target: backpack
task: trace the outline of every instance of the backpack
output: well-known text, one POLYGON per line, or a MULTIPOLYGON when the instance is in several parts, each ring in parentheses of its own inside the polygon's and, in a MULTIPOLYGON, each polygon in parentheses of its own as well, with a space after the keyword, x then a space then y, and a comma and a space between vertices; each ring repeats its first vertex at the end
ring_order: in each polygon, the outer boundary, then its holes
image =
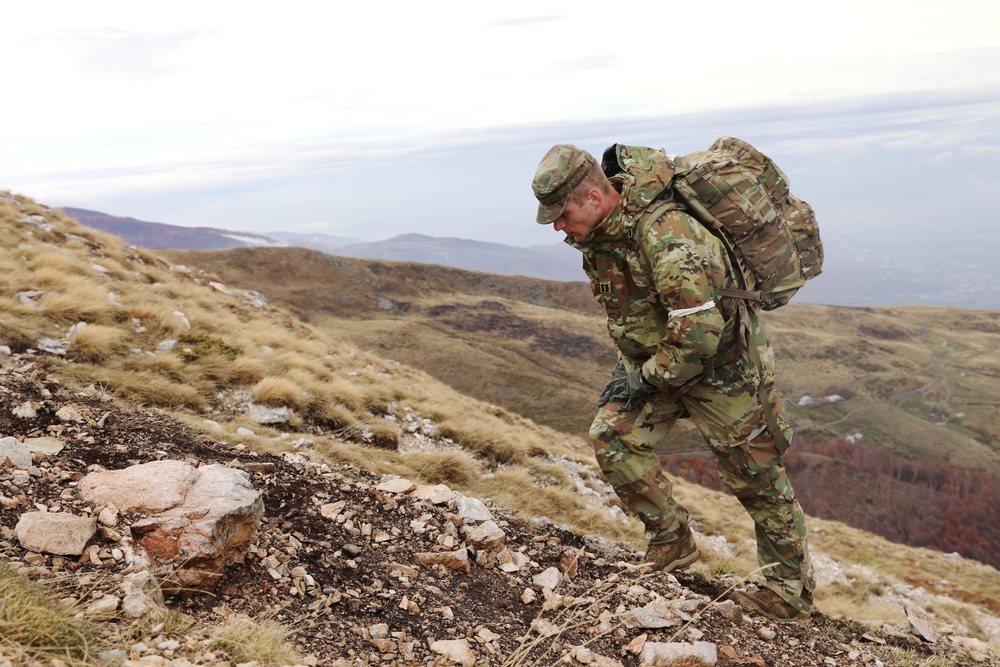
MULTIPOLYGON (((736 263, 753 276, 755 283, 738 290, 723 290, 722 294, 747 299, 751 306, 771 310, 786 304, 806 281, 820 274, 824 255, 815 214, 810 205, 791 194, 785 174, 773 161, 746 142, 732 137, 724 137, 715 141, 709 149, 676 157, 673 162, 675 169, 670 188, 675 197, 685 205, 690 213, 723 241, 736 263)), ((605 151, 601 165, 609 176, 622 171, 621 145, 615 144, 605 151)))

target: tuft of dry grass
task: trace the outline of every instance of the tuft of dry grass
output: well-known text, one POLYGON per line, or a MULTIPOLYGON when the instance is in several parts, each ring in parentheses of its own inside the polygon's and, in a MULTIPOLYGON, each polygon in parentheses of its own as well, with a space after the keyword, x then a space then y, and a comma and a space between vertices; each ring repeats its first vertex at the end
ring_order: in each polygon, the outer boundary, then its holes
POLYGON ((93 324, 84 327, 74 335, 70 343, 69 352, 76 360, 95 363, 119 354, 124 350, 127 344, 126 332, 119 327, 93 324))
POLYGON ((268 376, 261 379, 252 389, 252 398, 255 403, 269 407, 288 407, 294 410, 300 410, 309 402, 300 386, 286 377, 268 376))
POLYGON ((53 661, 57 659, 72 661, 86 660, 94 650, 93 630, 87 622, 76 616, 75 609, 65 607, 52 597, 39 585, 20 574, 4 561, 0 562, 0 647, 5 644, 38 660, 53 661))
POLYGON ((47 249, 42 246, 42 250, 29 259, 28 266, 34 275, 44 274, 51 275, 82 274, 85 266, 76 254, 67 250, 57 249, 47 249))
POLYGON ((39 314, 58 324, 71 324, 80 321, 90 323, 110 323, 114 321, 115 310, 106 290, 83 281, 76 281, 63 292, 46 292, 38 302, 39 314))
POLYGON ((244 616, 234 615, 226 620, 215 635, 212 641, 213 649, 225 654, 234 664, 256 662, 262 667, 280 667, 284 665, 296 664, 300 659, 296 651, 287 641, 292 632, 276 621, 268 619, 255 621, 244 616))
POLYGON ((896 667, 953 667, 954 663, 947 656, 926 656, 923 652, 902 647, 890 646, 876 646, 870 649, 884 664, 896 667))
POLYGON ((149 299, 147 290, 143 290, 147 298, 135 303, 129 303, 126 308, 127 317, 137 319, 141 327, 146 327, 148 337, 157 339, 176 338, 190 330, 190 323, 183 314, 178 310, 177 305, 166 300, 156 299, 149 299))
POLYGON ((363 407, 365 399, 365 395, 362 389, 355 384, 344 378, 335 378, 326 384, 326 392, 332 401, 342 404, 348 408, 355 411, 363 407))
POLYGON ((430 484, 445 484, 455 488, 465 488, 471 483, 482 476, 483 470, 480 464, 466 452, 459 450, 446 450, 437 452, 415 452, 408 454, 406 462, 413 470, 418 478, 430 484))
POLYGON ((184 408, 200 412, 209 407, 209 400, 196 386, 145 370, 136 370, 119 367, 100 367, 82 363, 68 364, 64 371, 67 376, 80 385, 98 383, 105 386, 116 395, 146 405, 164 408, 184 408))

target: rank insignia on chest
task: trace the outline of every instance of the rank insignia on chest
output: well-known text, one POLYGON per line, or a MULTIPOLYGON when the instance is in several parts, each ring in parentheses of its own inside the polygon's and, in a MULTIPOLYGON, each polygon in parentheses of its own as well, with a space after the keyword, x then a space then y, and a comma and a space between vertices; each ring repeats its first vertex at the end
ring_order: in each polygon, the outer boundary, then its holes
POLYGON ((599 282, 600 290, 601 294, 611 294, 612 290, 611 289, 611 282, 599 282))

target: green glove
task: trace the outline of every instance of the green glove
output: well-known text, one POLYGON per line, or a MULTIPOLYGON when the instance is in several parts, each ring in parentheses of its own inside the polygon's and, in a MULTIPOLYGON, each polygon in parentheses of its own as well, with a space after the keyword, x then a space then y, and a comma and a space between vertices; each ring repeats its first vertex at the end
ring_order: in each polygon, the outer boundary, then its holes
POLYGON ((623 364, 620 360, 614 367, 611 378, 601 392, 597 400, 598 407, 602 407, 609 402, 616 402, 625 401, 628 396, 626 384, 627 373, 623 364))
POLYGON ((622 413, 640 409, 651 397, 657 393, 658 389, 647 381, 642 374, 642 366, 638 366, 634 370, 627 374, 625 381, 627 394, 627 399, 624 405, 618 408, 618 412, 622 413))

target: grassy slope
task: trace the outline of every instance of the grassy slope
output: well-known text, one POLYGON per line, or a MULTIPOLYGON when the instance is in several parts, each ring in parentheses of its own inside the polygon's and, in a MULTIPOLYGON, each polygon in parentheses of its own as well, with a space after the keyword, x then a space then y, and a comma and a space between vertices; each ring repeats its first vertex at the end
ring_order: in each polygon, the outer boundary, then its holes
MULTIPOLYGON (((434 305, 476 305, 490 314, 498 310, 480 303, 500 301, 508 311, 526 319, 534 307, 546 315, 520 344, 544 343, 557 324, 572 323, 597 341, 604 336, 585 291, 563 285, 419 267, 408 272, 388 263, 372 263, 375 269, 347 271, 344 284, 327 283, 298 256, 284 261, 283 270, 252 252, 239 260, 256 279, 244 284, 220 265, 188 261, 217 273, 211 277, 172 269, 155 254, 131 249, 112 237, 87 230, 44 207, 6 195, 0 198, 0 222, 8 242, 0 249, 3 289, 0 298, 0 339, 21 355, 44 335, 64 340, 72 324, 85 320, 92 334, 70 338, 66 357, 35 357, 72 390, 108 391, 146 405, 156 405, 193 427, 207 430, 206 415, 220 424, 210 437, 270 450, 290 447, 281 430, 250 423, 227 408, 225 397, 240 387, 253 393, 276 376, 304 389, 287 397, 296 407, 297 419, 283 429, 295 438, 305 435, 315 440, 317 455, 431 483, 444 482, 469 494, 616 539, 640 540, 636 524, 617 521, 604 505, 567 486, 570 467, 546 456, 550 451, 593 471, 592 454, 582 441, 521 419, 517 415, 454 391, 419 370, 386 362, 383 357, 358 351, 358 342, 332 335, 327 327, 346 315, 333 309, 304 323, 279 307, 254 305, 252 298, 210 284, 216 276, 234 288, 256 288, 279 302, 285 293, 297 293, 296 307, 311 303, 345 303, 369 315, 374 332, 391 323, 400 339, 412 334, 403 314, 422 311, 434 285, 450 296, 434 305), (397 451, 394 445, 405 436, 384 425, 383 414, 405 417, 405 408, 415 409, 458 445, 438 451, 397 451), (361 435, 368 429, 379 430, 382 447, 375 447, 361 435), (156 350, 157 342, 169 337, 181 340, 173 350, 156 350), (375 297, 412 305, 383 311, 375 297), (34 227, 21 221, 28 215, 39 216, 47 227, 34 227), (238 436, 238 426, 252 426, 258 436, 238 436), (34 292, 35 306, 20 302, 21 292, 34 292), (289 279, 301 270, 311 279, 304 283, 289 279), (177 311, 183 313, 191 326, 180 325, 177 311), (402 294, 388 290, 393 283, 408 291, 402 294)), ((981 595, 976 604, 993 614, 1000 599, 995 570, 961 559, 944 561, 939 554, 892 545, 838 523, 816 521, 814 544, 830 559, 847 567, 855 581, 871 577, 875 588, 895 579, 934 583, 945 575, 960 595, 981 595)), ((749 572, 754 566, 750 523, 733 498, 678 481, 677 494, 691 509, 698 528, 706 537, 704 571, 749 572)), ((606 369, 606 359, 564 361, 557 353, 535 368, 553 365, 581 385, 579 402, 558 404, 558 412, 590 414, 590 397, 606 369)), ((831 613, 842 607, 856 617, 879 617, 880 610, 859 587, 824 584, 821 594, 831 613)), ((456 323, 443 328, 472 346, 462 327, 482 319, 483 312, 446 310, 456 323)), ((494 339, 492 350, 515 343, 507 333, 494 339)), ((571 341, 575 349, 590 348, 585 337, 571 341)), ((489 356, 489 350, 473 346, 471 356, 489 356)), ((321 259, 341 269, 354 264, 321 259)))
MULTIPOLYGON (((425 371, 462 392, 505 407, 537 421, 571 433, 585 434, 593 411, 592 402, 613 360, 600 313, 586 285, 496 276, 426 265, 346 259, 295 249, 246 249, 220 252, 163 251, 175 261, 200 266, 231 284, 260 290, 322 328, 425 371)), ((865 442, 882 445, 903 456, 1000 473, 1000 312, 920 307, 871 309, 795 304, 764 315, 778 356, 779 384, 799 429, 837 438, 860 428, 865 442), (804 409, 796 406, 802 396, 812 396, 818 404, 804 409), (934 412, 948 416, 944 427, 929 419, 934 412), (847 400, 832 403, 822 399, 836 393, 847 400)), ((681 428, 674 443, 679 450, 698 446, 698 438, 681 428)))

